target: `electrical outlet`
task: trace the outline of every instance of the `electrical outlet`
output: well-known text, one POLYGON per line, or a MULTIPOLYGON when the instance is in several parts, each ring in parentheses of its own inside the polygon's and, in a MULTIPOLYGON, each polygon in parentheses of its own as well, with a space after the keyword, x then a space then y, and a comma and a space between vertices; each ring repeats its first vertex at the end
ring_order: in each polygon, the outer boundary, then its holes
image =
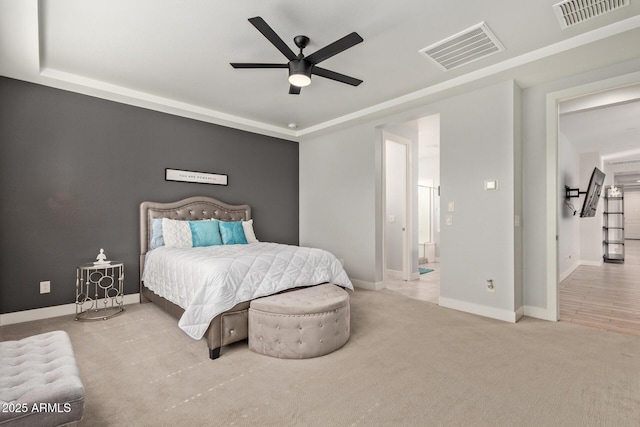
POLYGON ((495 291, 495 287, 492 279, 488 279, 486 282, 486 288, 487 292, 492 293, 496 292, 495 291))
POLYGON ((50 293, 50 289, 51 283, 50 281, 41 281, 40 284, 40 294, 49 293, 50 293))

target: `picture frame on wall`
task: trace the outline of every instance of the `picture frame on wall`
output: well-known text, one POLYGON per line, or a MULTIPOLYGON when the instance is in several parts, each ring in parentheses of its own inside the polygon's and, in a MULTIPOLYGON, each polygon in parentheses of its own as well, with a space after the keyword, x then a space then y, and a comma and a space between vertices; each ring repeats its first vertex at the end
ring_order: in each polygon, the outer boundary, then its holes
POLYGON ((168 181, 185 182, 218 185, 228 185, 228 176, 224 174, 220 174, 196 171, 185 170, 166 168, 165 171, 165 180, 168 181))

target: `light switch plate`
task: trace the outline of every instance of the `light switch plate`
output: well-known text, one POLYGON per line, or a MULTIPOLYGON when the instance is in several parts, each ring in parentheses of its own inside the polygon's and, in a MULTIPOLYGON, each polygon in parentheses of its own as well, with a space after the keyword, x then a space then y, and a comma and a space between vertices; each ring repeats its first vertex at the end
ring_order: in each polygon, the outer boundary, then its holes
POLYGON ((446 215, 446 225, 452 225, 453 223, 453 216, 451 215, 446 215))
POLYGON ((497 190, 498 186, 498 181, 496 180, 488 180, 486 181, 485 182, 485 190, 497 190))
POLYGON ((455 204, 452 200, 451 202, 448 202, 448 212, 454 212, 455 210, 455 204))

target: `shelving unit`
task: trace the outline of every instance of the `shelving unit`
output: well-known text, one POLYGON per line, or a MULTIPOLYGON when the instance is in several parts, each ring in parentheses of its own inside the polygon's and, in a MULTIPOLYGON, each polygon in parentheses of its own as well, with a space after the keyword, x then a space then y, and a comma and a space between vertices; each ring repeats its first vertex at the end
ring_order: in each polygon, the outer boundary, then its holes
POLYGON ((605 188, 604 201, 604 220, 603 231, 604 237, 603 241, 604 253, 603 257, 604 262, 615 263, 623 263, 625 258, 624 216, 624 190, 622 186, 608 186, 605 188))

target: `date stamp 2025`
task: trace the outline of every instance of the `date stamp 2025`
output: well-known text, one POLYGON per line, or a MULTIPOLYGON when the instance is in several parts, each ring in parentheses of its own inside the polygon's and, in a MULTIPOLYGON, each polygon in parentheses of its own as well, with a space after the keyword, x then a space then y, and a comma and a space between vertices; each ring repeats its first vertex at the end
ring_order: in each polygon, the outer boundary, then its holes
POLYGON ((36 403, 30 404, 26 403, 6 402, 2 402, 0 406, 0 412, 5 413, 69 413, 72 409, 70 403, 36 403))

